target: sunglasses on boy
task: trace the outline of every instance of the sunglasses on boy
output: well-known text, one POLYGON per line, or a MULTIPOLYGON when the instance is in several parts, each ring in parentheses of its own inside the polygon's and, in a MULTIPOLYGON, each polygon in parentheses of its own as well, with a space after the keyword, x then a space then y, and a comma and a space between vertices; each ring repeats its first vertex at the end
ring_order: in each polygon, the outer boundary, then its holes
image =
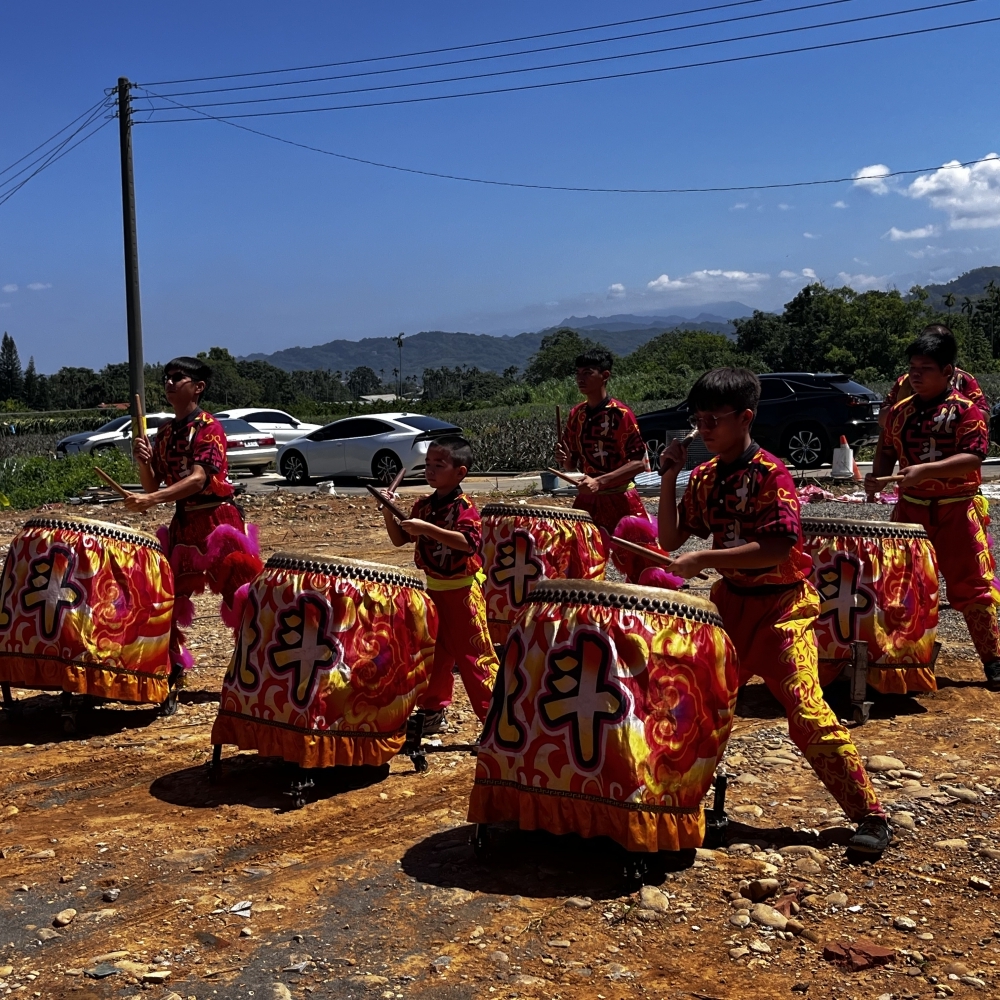
POLYGON ((176 386, 191 378, 190 376, 180 373, 169 373, 163 375, 163 384, 166 385, 171 384, 176 386))
POLYGON ((688 418, 688 422, 691 427, 698 430, 705 430, 710 431, 715 429, 722 418, 735 414, 739 411, 727 411, 721 414, 692 415, 688 418))

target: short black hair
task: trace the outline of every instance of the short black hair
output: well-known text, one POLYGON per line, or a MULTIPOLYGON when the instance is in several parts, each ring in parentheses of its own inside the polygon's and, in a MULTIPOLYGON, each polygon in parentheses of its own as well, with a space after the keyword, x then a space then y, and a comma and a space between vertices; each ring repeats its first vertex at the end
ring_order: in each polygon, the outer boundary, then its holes
POLYGON ((918 355, 930 357, 943 369, 950 365, 954 365, 957 355, 957 345, 954 335, 948 327, 940 324, 933 324, 924 328, 919 337, 907 347, 906 353, 909 360, 918 355))
POLYGON ((711 411, 730 405, 738 412, 749 409, 756 413, 761 391, 760 381, 755 373, 745 368, 721 367, 706 372, 696 381, 689 392, 687 400, 689 411, 711 411))
POLYGON ((165 364, 163 370, 165 376, 173 372, 177 372, 190 378, 194 381, 204 381, 207 388, 212 376, 212 370, 208 364, 201 359, 188 356, 180 356, 172 359, 165 364))
POLYGON ((471 444, 464 436, 457 434, 447 434, 432 439, 429 445, 429 450, 433 448, 440 448, 445 450, 449 453, 453 466, 457 467, 464 466, 467 470, 471 469, 473 461, 473 454, 471 444))
POLYGON ((608 349, 597 347, 589 350, 577 356, 575 360, 575 368, 595 368, 600 371, 612 371, 614 356, 608 349))

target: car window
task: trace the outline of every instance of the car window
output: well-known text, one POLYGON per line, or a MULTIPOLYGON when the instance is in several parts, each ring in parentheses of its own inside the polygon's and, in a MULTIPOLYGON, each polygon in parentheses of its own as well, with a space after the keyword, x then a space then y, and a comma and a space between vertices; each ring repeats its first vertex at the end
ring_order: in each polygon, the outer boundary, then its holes
POLYGON ((146 416, 146 422, 147 428, 156 428, 170 421, 173 418, 166 416, 158 416, 154 415, 152 416, 146 416))
POLYGON ((405 416, 396 418, 397 422, 421 431, 429 431, 450 429, 459 430, 454 424, 447 423, 432 417, 418 415, 413 416, 405 416))
POLYGON ((110 421, 97 429, 93 434, 110 432, 118 430, 130 422, 131 416, 121 416, 110 421))
POLYGON ((369 418, 357 418, 343 423, 351 425, 339 436, 346 437, 364 437, 391 432, 395 428, 385 422, 369 418))
POLYGON ((227 434, 259 434, 260 432, 246 421, 242 419, 229 418, 231 419, 224 419, 220 421, 223 429, 227 434))
POLYGON ((293 422, 292 418, 288 415, 279 411, 260 411, 246 415, 243 419, 250 422, 274 423, 292 426, 293 422))
POLYGON ((871 390, 852 380, 842 381, 838 380, 832 383, 833 387, 847 394, 852 395, 875 396, 876 394, 871 390))
POLYGON ((774 400, 790 396, 793 393, 787 383, 779 379, 761 379, 761 400, 774 400))

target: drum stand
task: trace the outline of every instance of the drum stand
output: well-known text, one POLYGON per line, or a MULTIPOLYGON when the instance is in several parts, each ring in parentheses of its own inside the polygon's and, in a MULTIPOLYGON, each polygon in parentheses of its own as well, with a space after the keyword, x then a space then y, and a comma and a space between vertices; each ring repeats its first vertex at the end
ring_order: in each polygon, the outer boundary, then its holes
POLYGON ((452 752, 467 752, 472 756, 478 756, 479 743, 467 744, 456 744, 436 746, 423 744, 423 735, 424 715, 422 711, 418 710, 411 715, 408 723, 406 740, 400 751, 401 755, 409 756, 417 773, 428 771, 429 763, 427 759, 428 754, 452 752))
POLYGON ((87 694, 77 695, 63 691, 60 697, 60 711, 63 731, 68 735, 75 735, 79 732, 81 723, 81 716, 86 715, 94 706, 94 699, 87 694))
POLYGON ((19 718, 23 713, 23 707, 18 701, 13 698, 10 682, 2 682, 0 685, 0 692, 2 692, 2 706, 6 714, 11 718, 19 718))
POLYGON ((868 721, 870 712, 873 702, 866 700, 867 692, 868 664, 868 642, 860 641, 851 642, 852 655, 845 667, 849 682, 853 721, 858 725, 863 725, 868 721))
POLYGON ((706 829, 704 841, 705 846, 712 849, 720 848, 724 843, 729 821, 725 808, 725 801, 728 785, 728 773, 719 770, 716 775, 714 785, 714 800, 712 810, 706 812, 706 829))

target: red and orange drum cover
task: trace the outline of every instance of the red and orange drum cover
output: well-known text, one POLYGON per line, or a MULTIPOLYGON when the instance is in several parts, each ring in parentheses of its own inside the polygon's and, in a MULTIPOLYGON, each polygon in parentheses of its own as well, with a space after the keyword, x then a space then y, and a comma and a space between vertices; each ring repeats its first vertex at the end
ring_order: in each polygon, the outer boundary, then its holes
POLYGON ((508 637, 479 753, 468 819, 475 823, 517 822, 521 829, 609 837, 632 851, 670 851, 699 846, 704 838, 703 800, 725 748, 732 724, 738 684, 738 660, 713 603, 693 596, 631 585, 572 580, 541 583, 532 590, 525 612, 508 637))
POLYGON ((322 558, 293 554, 273 555, 250 589, 234 653, 223 683, 219 713, 212 732, 212 744, 230 744, 311 767, 383 764, 398 752, 404 743, 406 722, 430 676, 438 617, 419 577, 391 566, 340 557, 322 558))
POLYGON ((811 579, 821 598, 821 611, 815 629, 819 650, 821 683, 830 683, 839 673, 845 660, 851 659, 851 642, 864 640, 868 646, 869 666, 868 683, 882 693, 901 693, 937 690, 933 666, 939 607, 939 577, 935 553, 923 526, 904 523, 802 518, 804 549, 813 559, 814 567, 811 579))
POLYGON ((607 561, 606 548, 599 529, 587 512, 566 508, 492 502, 482 508, 484 569, 487 578, 484 586, 489 632, 494 643, 504 644, 514 623, 526 606, 528 594, 533 586, 547 579, 603 580, 607 561))
POLYGON ((59 690, 134 703, 162 703, 168 695, 170 629, 175 601, 172 571, 156 537, 114 524, 78 518, 39 517, 29 520, 10 544, 0 584, 0 681, 22 688, 59 690))

